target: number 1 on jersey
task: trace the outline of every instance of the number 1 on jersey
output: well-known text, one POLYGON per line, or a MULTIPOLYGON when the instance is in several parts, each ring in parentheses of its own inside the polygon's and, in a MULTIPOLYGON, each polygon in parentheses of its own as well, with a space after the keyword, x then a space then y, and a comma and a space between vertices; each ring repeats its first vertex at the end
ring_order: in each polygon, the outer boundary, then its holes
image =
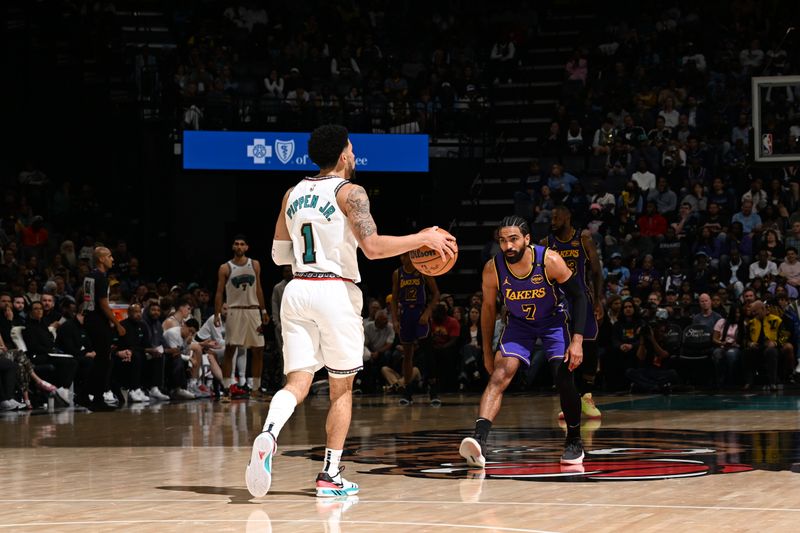
POLYGON ((311 223, 304 223, 301 228, 301 232, 303 237, 304 243, 303 264, 316 263, 316 255, 314 245, 314 240, 311 223))

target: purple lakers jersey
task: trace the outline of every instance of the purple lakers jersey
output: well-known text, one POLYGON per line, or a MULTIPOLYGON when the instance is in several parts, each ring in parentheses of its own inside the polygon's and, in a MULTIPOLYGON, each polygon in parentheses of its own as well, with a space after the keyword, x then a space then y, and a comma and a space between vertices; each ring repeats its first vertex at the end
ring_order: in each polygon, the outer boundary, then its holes
POLYGON ((423 307, 426 303, 426 290, 425 281, 423 275, 415 269, 410 273, 406 272, 404 268, 398 268, 399 276, 399 299, 398 304, 406 307, 418 305, 423 307))
POLYGON ((545 272, 544 259, 546 247, 538 245, 530 246, 533 256, 529 271, 525 276, 517 277, 511 270, 504 255, 500 253, 495 256, 493 260, 498 278, 499 291, 510 314, 521 319, 533 321, 547 318, 564 313, 560 300, 561 290, 548 280, 545 272))
POLYGON ((574 229, 569 239, 562 241, 552 234, 548 235, 547 240, 548 248, 557 252, 564 260, 566 264, 577 278, 584 291, 591 296, 591 291, 588 290, 588 286, 586 274, 587 268, 588 258, 582 242, 580 232, 576 229, 574 229))

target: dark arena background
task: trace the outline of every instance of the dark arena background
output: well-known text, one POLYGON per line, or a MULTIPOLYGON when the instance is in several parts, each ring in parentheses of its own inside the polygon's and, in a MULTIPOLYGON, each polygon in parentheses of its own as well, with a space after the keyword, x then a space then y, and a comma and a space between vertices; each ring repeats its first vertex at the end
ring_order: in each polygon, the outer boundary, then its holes
POLYGON ((800 46, 798 6, 790 1, 415 1, 41 0, 3 4, 6 85, 0 187, 0 531, 136 531, 171 530, 375 532, 390 527, 426 531, 796 531, 800 515, 800 46), (329 387, 324 367, 280 435, 269 494, 252 498, 243 475, 274 396, 285 384, 279 312, 288 275, 270 258, 276 222, 285 190, 320 170, 308 161, 307 135, 325 123, 347 126, 356 160, 356 183, 365 187, 379 234, 404 236, 438 225, 456 237, 460 254, 452 271, 434 278, 441 298, 412 360, 420 375, 413 388, 402 380, 405 347, 396 334, 391 302, 398 257, 370 261, 359 251, 364 332, 364 366, 353 383, 353 416, 342 457, 348 479, 361 485, 358 495, 317 499, 312 482, 324 460, 329 387), (496 233, 501 220, 511 214, 528 223, 532 243, 571 244, 578 259, 561 250, 573 273, 596 249, 600 270, 585 269, 599 330, 583 344, 585 363, 572 373, 581 397, 583 465, 559 464, 567 428, 542 344, 531 345, 532 361, 514 374, 485 446, 485 469, 467 465, 458 444, 471 435, 489 376, 483 362, 481 313, 497 309, 491 348, 497 349, 508 319, 503 301, 483 302, 481 272, 501 250, 496 233), (264 353, 234 349, 236 364, 220 381, 224 336, 212 342, 219 266, 232 259, 234 239, 245 234, 271 321, 263 326, 264 353), (114 258, 106 270, 110 310, 127 331, 98 346, 92 318, 95 256, 105 246, 114 258), (553 211, 562 204, 568 208, 573 234, 553 211))

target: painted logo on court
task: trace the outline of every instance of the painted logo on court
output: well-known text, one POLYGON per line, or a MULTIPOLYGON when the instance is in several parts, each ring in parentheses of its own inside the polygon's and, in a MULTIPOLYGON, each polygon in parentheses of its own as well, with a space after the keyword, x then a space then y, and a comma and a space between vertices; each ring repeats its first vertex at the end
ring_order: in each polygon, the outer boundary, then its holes
MULTIPOLYGON (((492 430, 485 469, 470 468, 458 454, 459 442, 472 431, 424 431, 394 435, 377 435, 357 441, 349 438, 343 457, 358 464, 377 466, 362 472, 379 475, 398 475, 435 479, 510 479, 530 481, 635 481, 696 477, 714 474, 730 474, 755 470, 789 471, 800 472, 800 431, 707 432, 641 429, 599 429, 586 423, 582 435, 587 452, 583 465, 559 465, 559 456, 563 452, 564 432, 556 429, 497 428, 492 430)), ((324 446, 310 449, 285 452, 289 455, 323 460, 324 446)))

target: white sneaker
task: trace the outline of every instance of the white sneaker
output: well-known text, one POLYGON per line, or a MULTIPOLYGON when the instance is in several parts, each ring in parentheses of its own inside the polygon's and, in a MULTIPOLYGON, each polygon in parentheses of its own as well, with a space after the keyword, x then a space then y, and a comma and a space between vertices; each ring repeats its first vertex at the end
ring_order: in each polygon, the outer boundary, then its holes
POLYGON ((486 460, 482 452, 482 447, 478 440, 468 437, 463 439, 460 446, 459 453, 465 459, 469 467, 485 468, 486 460))
POLYGON ((113 405, 117 405, 119 402, 117 398, 115 396, 112 391, 107 391, 103 393, 103 399, 106 404, 113 405))
POLYGON ((153 386, 149 391, 149 396, 151 400, 166 401, 170 400, 169 396, 168 396, 161 392, 157 386, 153 386))
POLYGON ((138 388, 129 392, 129 397, 132 402, 145 403, 149 402, 150 398, 145 395, 141 389, 138 388))
POLYGON ((316 497, 336 498, 355 495, 359 492, 359 488, 358 484, 346 480, 341 474, 345 466, 340 466, 336 476, 331 476, 326 472, 319 473, 316 480, 316 497))
POLYGON ((795 373, 800 374, 800 361, 799 361, 795 369, 795 373))
POLYGON ((182 388, 175 388, 171 394, 171 398, 177 400, 192 400, 196 398, 194 394, 187 390, 182 388))
POLYGON ((255 438, 252 449, 250 461, 248 463, 245 474, 245 479, 248 490, 253 497, 262 497, 267 494, 271 484, 272 472, 272 459, 277 450, 277 445, 275 440, 271 433, 267 432, 262 432, 255 438))
POLYGON ((16 405, 16 409, 19 410, 25 410, 29 407, 26 403, 20 402, 12 398, 9 401, 16 405))
POLYGON ((55 394, 65 403, 69 406, 73 406, 73 403, 69 389, 64 388, 60 387, 56 389, 55 394))
POLYGON ((12 402, 12 400, 2 400, 4 401, 0 401, 0 411, 10 411, 15 410, 17 409, 16 402, 12 402))

